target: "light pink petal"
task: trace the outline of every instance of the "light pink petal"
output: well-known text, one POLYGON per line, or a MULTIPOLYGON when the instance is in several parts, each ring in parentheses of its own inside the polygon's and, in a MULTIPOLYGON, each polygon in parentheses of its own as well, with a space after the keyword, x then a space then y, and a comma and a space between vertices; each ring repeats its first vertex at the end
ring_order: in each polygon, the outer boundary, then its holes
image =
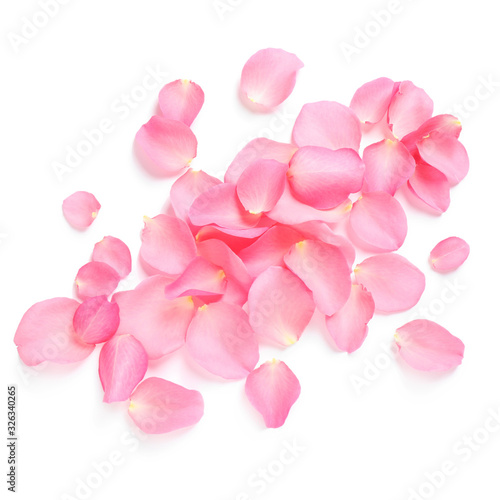
POLYGON ((281 267, 272 266, 258 276, 251 286, 248 297, 249 322, 255 332, 268 340, 284 346, 289 346, 298 341, 310 321, 315 309, 315 305, 310 291, 299 278, 288 270, 281 267))
POLYGON ((406 310, 416 305, 425 289, 425 277, 423 273, 406 259, 399 255, 391 253, 369 257, 356 267, 354 271, 357 283, 363 285, 372 294, 377 310, 383 312, 396 312, 406 310))
POLYGON ((184 174, 175 181, 171 188, 170 195, 170 200, 176 216, 188 223, 188 212, 194 200, 202 193, 214 186, 222 183, 220 180, 200 170, 199 171, 188 169, 184 174))
POLYGON ((363 153, 363 159, 365 166, 365 183, 363 187, 363 192, 380 191, 385 191, 393 195, 399 187, 405 183, 413 174, 415 169, 415 160, 401 141, 386 139, 366 147, 363 153))
POLYGON ((117 332, 118 335, 130 333, 142 343, 150 359, 157 359, 178 349, 184 345, 187 328, 194 314, 194 307, 193 300, 189 297, 183 297, 173 300, 168 300, 165 296, 165 287, 170 283, 169 279, 163 276, 154 276, 145 280, 133 290, 114 294, 112 301, 117 303, 120 309, 120 325, 117 332))
POLYGON ((290 409, 299 397, 301 390, 300 384, 297 378, 286 364, 278 360, 274 359, 263 364, 252 372, 247 378, 245 386, 245 392, 251 404, 264 418, 266 427, 271 428, 277 428, 282 426, 288 416, 290 409))
POLYGON ((470 252, 470 247, 464 240, 458 237, 450 237, 439 242, 433 249, 430 254, 430 260, 432 268, 437 271, 444 272, 453 271, 462 265, 468 257, 470 252))
POLYGON ((90 262, 81 267, 76 277, 75 281, 78 297, 83 300, 87 298, 103 295, 108 296, 116 289, 120 281, 120 276, 112 267, 102 262, 90 262))
POLYGON ((204 93, 200 86, 189 80, 177 80, 167 84, 161 89, 159 96, 159 104, 163 117, 170 120, 176 120, 181 122, 190 127, 202 107, 204 102, 204 93))
POLYGON ((441 213, 445 212, 448 208, 450 204, 450 186, 446 176, 441 172, 428 164, 422 163, 418 163, 416 167, 414 175, 408 180, 408 186, 411 192, 427 205, 441 213))
POLYGON ((183 123, 175 120, 169 120, 158 116, 154 116, 137 132, 136 139, 136 143, 149 160, 165 175, 170 175, 177 174, 189 165, 197 153, 197 141, 195 136, 189 127, 183 123))
POLYGON ((125 278, 131 273, 132 263, 131 254, 127 245, 119 239, 111 236, 106 236, 94 246, 92 257, 92 261, 104 262, 114 269, 119 275, 121 279, 125 278))
POLYGON ((128 413, 136 425, 144 432, 148 434, 160 434, 195 425, 202 418, 204 411, 204 401, 199 391, 191 390, 157 377, 150 377, 139 384, 130 397, 130 402, 128 413))
POLYGON ((196 255, 196 247, 193 235, 185 222, 175 217, 161 214, 153 218, 144 217, 144 228, 142 232, 142 243, 140 251, 140 256, 143 261, 152 268, 160 272, 173 276, 181 274, 196 255))
POLYGON ((203 226, 209 224, 214 224, 224 227, 234 229, 246 229, 255 227, 259 221, 260 215, 252 214, 245 209, 238 198, 235 184, 221 184, 212 187, 203 193, 195 199, 189 211, 189 217, 192 223, 197 226, 203 226))
POLYGON ((382 191, 367 193, 360 197, 353 205, 349 218, 349 225, 355 236, 365 244, 370 246, 372 250, 383 251, 393 251, 399 249, 405 240, 408 228, 406 215, 400 203, 387 192, 382 191))
POLYGON ((350 148, 358 151, 361 139, 361 124, 359 119, 353 111, 347 107, 336 102, 324 101, 320 102, 305 104, 298 116, 294 126, 292 135, 294 144, 300 147, 309 146, 317 146, 332 149, 350 148))
POLYGON ((64 200, 62 206, 63 214, 70 225, 78 229, 83 229, 90 226, 98 215, 101 206, 93 194, 83 191, 77 191, 64 200))
POLYGON ((461 340, 454 336, 447 330, 435 322, 423 319, 419 319, 410 322, 397 329, 395 337, 396 341, 401 357, 412 367, 418 370, 425 371, 444 371, 452 369, 461 364, 463 359, 465 346, 461 340))
POLYGON ((46 361, 62 364, 77 362, 89 356, 95 345, 89 345, 81 341, 76 334, 73 327, 73 317, 79 305, 78 301, 67 298, 55 298, 40 302, 30 307, 21 320, 14 337, 14 341, 18 348, 18 352, 21 359, 27 366, 34 366, 46 361))
POLYGON ((236 379, 245 378, 254 368, 259 358, 258 344, 255 333, 250 326, 247 315, 240 306, 223 302, 217 302, 200 307, 187 330, 186 345, 191 356, 204 368, 214 374, 227 379, 236 379))
POLYGON ((418 150, 423 160, 427 163, 445 174, 451 185, 459 183, 466 175, 469 169, 469 159, 465 148, 453 135, 436 132, 432 132, 429 136, 425 137, 417 143, 418 150))
POLYGON ((120 325, 119 308, 116 303, 110 303, 105 296, 97 296, 85 300, 78 308, 75 313, 73 320, 73 324, 76 335, 84 342, 88 344, 96 344, 108 341, 114 335, 120 325))
POLYGON ((259 51, 250 57, 243 68, 241 77, 240 88, 242 93, 250 102, 259 106, 259 109, 266 111, 279 105, 291 94, 295 85, 297 73, 304 65, 297 56, 281 49, 268 48, 259 51))
POLYGON ((207 260, 201 257, 197 257, 191 262, 183 273, 173 282, 167 285, 165 289, 165 294, 167 298, 171 300, 179 297, 192 295, 199 296, 221 295, 225 292, 227 284, 227 280, 224 272, 221 267, 216 266, 207 260))
POLYGON ((329 332, 335 343, 340 350, 351 353, 357 350, 362 344, 367 336, 368 328, 367 324, 373 316, 375 308, 375 304, 372 295, 361 285, 353 284, 351 288, 351 293, 347 302, 338 312, 331 316, 326 316, 326 325, 329 332))
POLYGON ((130 334, 127 334, 114 337, 105 344, 101 351, 99 359, 99 376, 104 392, 103 402, 110 403, 125 400, 129 398, 132 392, 137 385, 143 378, 147 370, 148 362, 148 356, 142 344, 130 334))
POLYGON ((338 311, 348 300, 351 288, 350 269, 343 254, 339 248, 320 241, 304 240, 292 246, 284 259, 286 265, 292 272, 298 276, 313 293, 314 301, 319 311, 327 315, 331 315, 338 311))
POLYGON ((280 163, 274 160, 259 160, 248 167, 242 174, 238 180, 236 186, 238 198, 246 210, 253 214, 257 214, 270 211, 276 204, 282 195, 284 191, 286 180, 286 173, 288 169, 288 164, 280 163))
POLYGON ((394 91, 394 82, 388 78, 382 77, 369 82, 361 86, 355 93, 350 104, 350 108, 355 112, 358 117, 363 123, 372 124, 378 123, 387 113, 394 91))
POLYGON ((388 123, 395 137, 399 139, 416 130, 426 121, 432 116, 433 108, 433 101, 424 90, 415 86, 411 81, 404 81, 400 83, 399 88, 392 99, 388 113, 388 123))
POLYGON ((233 161, 229 166, 225 174, 224 181, 228 183, 236 184, 243 171, 249 166, 259 160, 274 160, 280 163, 288 164, 291 158, 297 149, 296 147, 290 144, 277 142, 263 137, 254 139, 247 144, 237 155, 233 161))

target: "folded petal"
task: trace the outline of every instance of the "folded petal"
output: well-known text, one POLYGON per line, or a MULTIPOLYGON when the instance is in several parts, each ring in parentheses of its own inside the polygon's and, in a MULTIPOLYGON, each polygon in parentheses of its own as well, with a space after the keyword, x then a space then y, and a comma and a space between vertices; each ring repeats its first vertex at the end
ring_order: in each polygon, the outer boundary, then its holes
POLYGON ((197 363, 208 371, 226 379, 238 379, 245 378, 254 368, 259 358, 258 344, 255 333, 250 326, 247 315, 240 306, 223 302, 217 302, 200 307, 187 330, 186 345, 190 354, 197 363))
POLYGON ((290 409, 299 397, 301 389, 298 379, 284 362, 274 359, 263 364, 252 372, 247 378, 245 386, 245 392, 251 404, 264 418, 266 427, 271 428, 277 428, 282 426, 288 416, 290 409))
POLYGON ((90 262, 80 268, 76 277, 75 281, 78 297, 83 300, 87 298, 93 297, 101 295, 108 296, 116 289, 120 281, 120 275, 110 266, 102 262, 90 262))
POLYGON ((181 171, 189 165, 197 153, 197 141, 195 136, 189 127, 180 121, 171 120, 158 116, 154 116, 137 132, 136 139, 136 143, 149 160, 165 175, 172 175, 181 171))
POLYGON ((284 259, 286 266, 303 281, 313 294, 314 301, 319 311, 324 314, 331 315, 338 311, 348 300, 351 288, 350 269, 343 254, 339 248, 320 241, 304 240, 292 246, 284 259))
MULTIPOLYGON (((202 226, 199 230, 195 238, 198 243, 211 239, 217 239, 224 242, 230 248, 237 253, 251 244, 255 241, 259 235, 250 237, 247 237, 247 230, 227 230, 227 228, 222 228, 218 226, 202 226)), ((268 230, 265 228, 261 228, 263 233, 268 230)))
POLYGON ((292 193, 299 201, 317 209, 325 210, 334 208, 341 204, 352 193, 360 191, 363 183, 364 165, 358 154, 353 149, 340 149, 333 151, 326 148, 311 146, 307 146, 299 149, 292 158, 287 175, 292 193))
POLYGON ((375 304, 372 295, 362 285, 352 284, 351 291, 348 301, 338 312, 331 316, 326 316, 326 325, 329 332, 335 343, 340 350, 351 353, 357 350, 362 344, 367 336, 368 328, 367 324, 373 316, 375 308, 375 304))
POLYGON ((198 114, 202 107, 204 102, 204 93, 200 86, 189 80, 177 80, 167 84, 161 89, 159 96, 159 104, 163 117, 170 120, 175 120, 183 123, 188 126, 190 126, 198 114))
POLYGON ((432 268, 437 271, 444 272, 453 271, 462 265, 468 257, 470 252, 470 247, 464 240, 458 237, 449 237, 438 243, 433 249, 430 254, 430 260, 432 268))
POLYGON ((355 112, 358 117, 363 123, 372 124, 378 123, 387 113, 394 91, 395 82, 388 78, 382 77, 369 82, 361 86, 355 93, 350 104, 350 108, 355 112))
POLYGON ((116 303, 110 303, 105 296, 97 296, 85 300, 78 308, 75 313, 73 320, 73 324, 76 335, 84 342, 88 344, 96 344, 108 341, 114 335, 120 325, 119 308, 116 303))
POLYGON ((402 256, 391 253, 369 257, 356 267, 354 271, 357 284, 363 285, 372 294, 377 311, 386 312, 396 312, 408 309, 417 304, 425 288, 425 276, 421 271, 402 256))
POLYGON ((425 371, 444 371, 452 369, 461 364, 463 359, 465 346, 461 340, 454 336, 447 330, 438 324, 432 321, 423 319, 419 319, 410 322, 397 329, 395 337, 399 352, 402 358, 412 367, 418 370, 425 371))
POLYGON ((159 272, 174 276, 183 272, 196 255, 196 247, 193 235, 185 222, 175 217, 161 214, 153 218, 144 217, 144 228, 141 235, 142 243, 140 250, 140 256, 143 261, 152 268, 159 272))
POLYGON ((62 206, 63 214, 70 225, 78 229, 83 229, 90 226, 98 215, 101 206, 93 194, 83 191, 77 191, 64 200, 62 206))
POLYGON ((447 178, 443 173, 426 163, 421 162, 417 163, 414 175, 408 180, 408 186, 411 192, 427 205, 441 213, 445 212, 448 208, 450 204, 450 185, 447 178))
POLYGON ((128 413, 136 425, 144 432, 148 434, 160 434, 195 425, 202 417, 204 412, 204 401, 199 391, 191 390, 157 377, 151 377, 141 382, 131 395, 128 413))
POLYGON ((399 249, 405 240, 408 228, 406 215, 401 205, 396 199, 386 192, 383 191, 367 193, 362 196, 354 203, 349 216, 349 225, 355 236, 365 244, 369 245, 372 250, 383 251, 393 251, 399 249))
POLYGON ((361 139, 361 124, 359 119, 353 111, 347 107, 336 102, 324 101, 320 102, 305 104, 298 116, 295 123, 292 134, 294 144, 300 147, 309 146, 317 146, 332 149, 350 148, 358 151, 361 139))
POLYGON ((127 245, 119 239, 111 236, 106 236, 94 246, 92 257, 93 261, 106 263, 118 273, 121 279, 125 278, 131 273, 132 263, 131 254, 127 245))
POLYGON ((259 51, 252 56, 246 63, 242 71, 240 86, 242 94, 252 103, 258 105, 259 109, 266 111, 281 104, 291 93, 295 85, 297 73, 304 65, 296 55, 280 49, 268 48, 259 51))
POLYGON ((127 400, 136 386, 143 378, 147 370, 148 362, 148 356, 141 343, 130 334, 116 336, 104 344, 99 357, 99 376, 104 392, 103 402, 109 403, 127 400))

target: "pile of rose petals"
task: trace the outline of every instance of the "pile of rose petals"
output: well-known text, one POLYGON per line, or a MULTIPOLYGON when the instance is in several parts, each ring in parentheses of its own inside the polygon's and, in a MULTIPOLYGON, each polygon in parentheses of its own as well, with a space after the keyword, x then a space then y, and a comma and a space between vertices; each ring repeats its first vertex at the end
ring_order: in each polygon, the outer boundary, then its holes
MULTIPOLYGON (((284 362, 274 359, 257 366, 261 341, 285 348, 299 342, 316 310, 325 317, 326 328, 339 350, 351 353, 361 347, 374 313, 394 313, 415 307, 425 288, 425 275, 397 251, 405 240, 408 228, 405 211, 394 195, 401 189, 437 215, 449 209, 451 187, 463 179, 469 168, 467 153, 458 139, 462 127, 457 119, 449 115, 432 116, 434 103, 425 92, 410 82, 378 78, 356 90, 350 106, 328 101, 305 104, 297 117, 289 144, 258 137, 244 147, 228 167, 223 181, 189 167, 197 152, 197 140, 190 127, 205 102, 202 88, 187 79, 168 83, 159 94, 160 113, 140 128, 135 141, 144 158, 166 176, 181 174, 170 189, 171 212, 145 218, 139 261, 149 276, 132 290, 113 293, 120 281, 130 273, 133 259, 122 240, 109 236, 96 244, 90 262, 80 267, 75 280, 77 299, 57 298, 36 303, 23 317, 14 338, 21 360, 31 367, 43 362, 72 363, 88 357, 97 344, 103 344, 99 358, 99 373, 106 403, 130 400, 129 413, 134 422, 146 433, 161 433, 196 424, 204 413, 203 399, 198 392, 155 377, 144 379, 150 362, 182 348, 206 371, 225 379, 246 379, 245 391, 251 404, 261 413, 268 428, 282 426, 301 391, 298 379, 284 362), (355 246, 374 254, 356 265, 355 246), (361 140, 378 137, 360 153, 361 140)), ((302 62, 294 55, 279 49, 265 49, 250 57, 241 74, 240 97, 249 107, 260 112, 271 111, 291 94, 302 62)), ((395 336, 401 358, 418 371, 448 370, 462 363, 464 344, 440 325, 421 318, 399 328, 395 336)), ((65 200, 62 209, 69 223, 80 229, 91 225, 101 206, 92 194, 79 191, 65 200)), ((443 273, 458 268, 469 255, 469 246, 454 236, 439 243, 429 255, 432 268, 443 273)))

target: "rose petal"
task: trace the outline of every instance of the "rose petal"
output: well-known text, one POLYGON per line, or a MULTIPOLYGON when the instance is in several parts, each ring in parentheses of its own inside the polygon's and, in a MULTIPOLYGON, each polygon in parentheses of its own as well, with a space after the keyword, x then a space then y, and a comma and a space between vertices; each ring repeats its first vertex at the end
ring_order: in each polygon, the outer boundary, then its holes
POLYGON ((69 224, 78 229, 83 229, 88 227, 93 223, 99 212, 101 206, 93 194, 83 191, 77 191, 64 200, 62 206, 63 214, 69 224))
POLYGON ((414 175, 408 180, 408 186, 411 192, 427 205, 441 213, 445 212, 448 208, 450 204, 450 186, 446 176, 441 172, 433 167, 425 163, 417 163, 414 175))
POLYGON ((382 77, 366 83, 359 88, 355 93, 350 104, 350 108, 356 113, 361 122, 369 124, 374 124, 379 122, 386 114, 394 92, 394 82, 388 78, 382 77))
POLYGON ((437 271, 444 272, 453 271, 462 265, 468 257, 470 252, 470 247, 463 239, 456 237, 450 237, 443 240, 434 247, 430 254, 430 260, 432 268, 437 271))
POLYGON ((102 262, 90 262, 81 267, 76 277, 75 281, 78 297, 83 300, 87 298, 103 295, 108 296, 116 289, 120 281, 120 276, 112 267, 102 262))
POLYGON ((108 341, 114 335, 120 325, 119 308, 117 304, 109 302, 105 296, 97 296, 85 300, 78 308, 75 313, 73 320, 73 324, 76 335, 84 342, 88 344, 96 344, 108 341))
MULTIPOLYGON (((216 239, 225 243, 233 252, 237 253, 254 242, 258 238, 253 236, 248 239, 246 230, 241 230, 237 231, 231 230, 227 231, 226 228, 221 228, 217 226, 203 226, 198 232, 195 239, 199 243, 211 239, 216 239), (244 234, 239 235, 240 232, 244 234), (237 236, 233 233, 239 234, 237 236)), ((262 228, 264 232, 268 230, 266 228, 262 228)))
POLYGON ((170 120, 176 120, 184 123, 185 125, 190 126, 198 114, 202 107, 204 102, 204 93, 200 86, 189 80, 177 80, 164 86, 159 93, 159 104, 163 117, 170 120))
POLYGON ((111 236, 106 236, 94 246, 92 257, 92 261, 104 262, 114 269, 119 275, 122 280, 130 274, 132 265, 131 254, 129 249, 125 243, 119 239, 111 236))

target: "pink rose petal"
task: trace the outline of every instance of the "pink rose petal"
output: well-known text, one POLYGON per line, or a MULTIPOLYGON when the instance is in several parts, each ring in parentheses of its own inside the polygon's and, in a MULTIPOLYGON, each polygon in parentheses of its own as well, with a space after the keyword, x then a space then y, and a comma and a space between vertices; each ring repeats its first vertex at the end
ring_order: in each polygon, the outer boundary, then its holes
POLYGON ((443 240, 434 247, 430 254, 430 260, 432 268, 437 271, 443 272, 447 272, 455 270, 461 266, 465 262, 469 255, 470 251, 470 247, 463 239, 456 237, 450 237, 443 240))
POLYGON ((450 202, 450 186, 446 176, 441 172, 433 167, 424 163, 418 163, 416 167, 414 175, 409 179, 408 184, 410 191, 419 199, 432 208, 440 213, 444 212, 449 208, 450 202))
POLYGON ((203 105, 204 101, 204 93, 200 86, 189 80, 177 80, 167 84, 161 89, 159 96, 159 104, 162 114, 165 119, 180 121, 189 127, 197 116, 203 105))
POLYGON ((97 296, 85 300, 78 308, 75 313, 73 320, 73 324, 76 335, 84 342, 88 344, 96 344, 108 341, 114 335, 120 325, 119 308, 116 303, 110 303, 105 296, 97 296))
POLYGON ((93 223, 99 212, 101 206, 93 194, 83 191, 77 191, 63 201, 62 209, 64 216, 70 225, 78 229, 84 229, 88 227, 93 223))
POLYGON ((132 266, 131 254, 129 249, 125 243, 119 239, 111 236, 106 236, 94 246, 92 257, 92 261, 104 262, 114 269, 119 275, 122 280, 130 274, 132 266))
POLYGON ((394 82, 388 78, 382 77, 364 84, 356 91, 350 103, 350 107, 356 114, 363 123, 372 124, 378 123, 386 114, 394 92, 394 82))
POLYGON ((93 297, 101 295, 108 296, 116 289, 120 281, 120 276, 112 267, 102 262, 90 262, 81 267, 76 277, 75 281, 78 297, 83 300, 87 298, 93 297))

